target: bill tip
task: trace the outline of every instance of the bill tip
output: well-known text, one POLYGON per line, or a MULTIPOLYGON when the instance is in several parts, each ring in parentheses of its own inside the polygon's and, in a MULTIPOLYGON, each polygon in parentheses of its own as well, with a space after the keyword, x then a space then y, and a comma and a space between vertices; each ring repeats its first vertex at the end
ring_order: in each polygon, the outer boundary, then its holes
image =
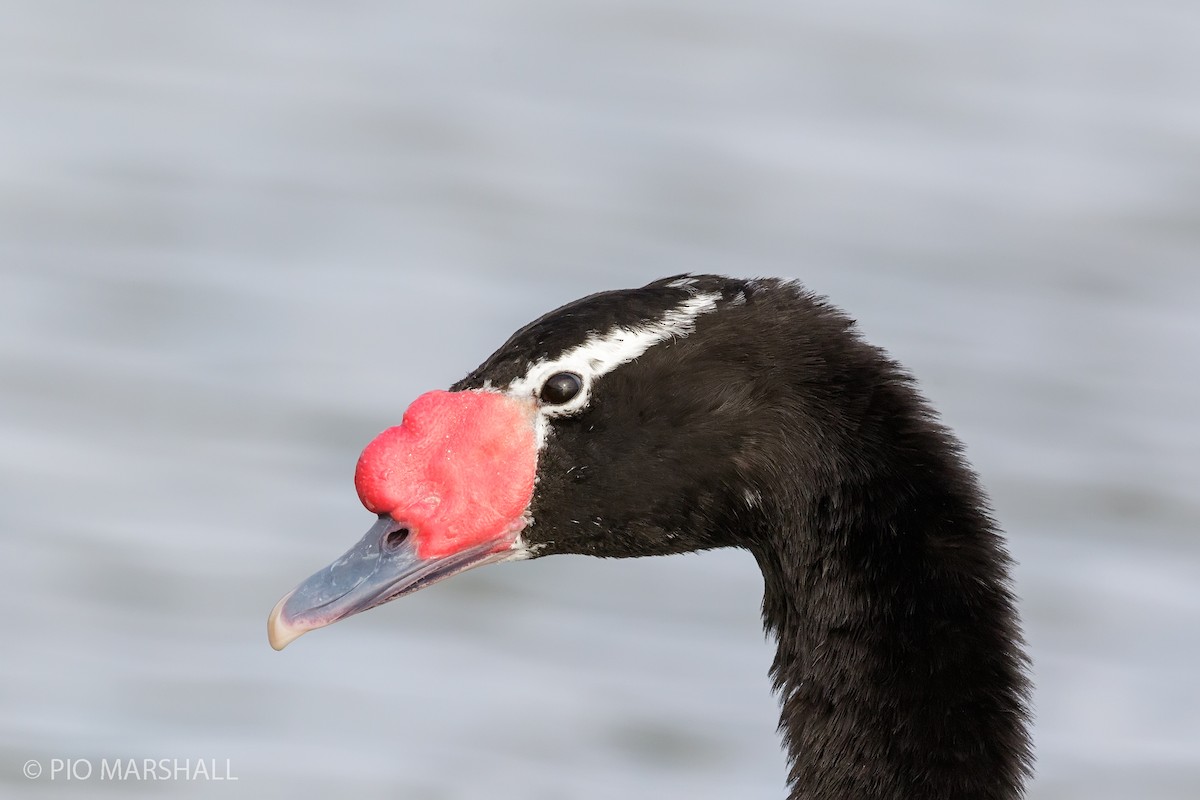
POLYGON ((268 618, 267 629, 269 643, 274 650, 279 651, 307 631, 305 628, 289 625, 283 617, 282 611, 285 604, 291 595, 289 594, 281 599, 272 610, 268 618))

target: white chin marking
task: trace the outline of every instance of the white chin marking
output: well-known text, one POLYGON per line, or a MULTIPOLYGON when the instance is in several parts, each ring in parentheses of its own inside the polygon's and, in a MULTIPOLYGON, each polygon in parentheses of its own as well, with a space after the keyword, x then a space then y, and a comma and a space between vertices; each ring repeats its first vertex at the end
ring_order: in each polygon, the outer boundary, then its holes
POLYGON ((700 293, 693 295, 665 313, 660 319, 647 321, 632 327, 615 327, 603 332, 592 332, 584 342, 553 359, 532 363, 524 376, 513 381, 505 391, 513 397, 535 396, 544 382, 557 372, 572 372, 583 379, 583 388, 575 398, 562 405, 540 407, 537 424, 538 446, 540 450, 548 433, 550 418, 576 413, 589 405, 592 382, 614 369, 639 357, 655 345, 666 340, 687 336, 694 331, 698 317, 715 309, 720 296, 716 293, 700 293))
POLYGON ((525 541, 523 536, 518 535, 511 548, 509 555, 502 560, 507 561, 514 561, 525 560, 533 557, 542 545, 530 545, 525 541))

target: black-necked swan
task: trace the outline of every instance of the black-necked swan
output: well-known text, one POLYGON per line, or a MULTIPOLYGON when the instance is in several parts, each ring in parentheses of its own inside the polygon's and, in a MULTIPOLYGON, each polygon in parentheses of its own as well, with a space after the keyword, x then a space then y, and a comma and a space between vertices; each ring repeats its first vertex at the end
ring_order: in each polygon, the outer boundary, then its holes
POLYGON ((528 324, 450 390, 424 393, 361 453, 354 479, 361 500, 379 519, 358 544, 282 599, 269 616, 269 640, 277 650, 307 632, 479 565, 566 553, 625 558, 738 546, 752 552, 764 576, 763 620, 778 646, 770 673, 779 696, 792 800, 1010 800, 1021 796, 1030 769, 1026 661, 1009 583, 1009 558, 982 491, 957 442, 918 393, 911 376, 881 350, 862 341, 848 317, 795 282, 684 275, 636 289, 599 293, 568 304, 528 324))

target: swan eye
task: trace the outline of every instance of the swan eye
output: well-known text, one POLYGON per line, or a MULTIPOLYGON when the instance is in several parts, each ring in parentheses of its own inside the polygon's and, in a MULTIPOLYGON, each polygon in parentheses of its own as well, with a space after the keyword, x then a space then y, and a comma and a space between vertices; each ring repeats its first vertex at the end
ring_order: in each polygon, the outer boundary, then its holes
POLYGON ((568 402, 579 394, 582 388, 582 379, 574 373, 562 372, 553 375, 547 379, 540 390, 539 397, 544 404, 553 405, 561 405, 568 402))

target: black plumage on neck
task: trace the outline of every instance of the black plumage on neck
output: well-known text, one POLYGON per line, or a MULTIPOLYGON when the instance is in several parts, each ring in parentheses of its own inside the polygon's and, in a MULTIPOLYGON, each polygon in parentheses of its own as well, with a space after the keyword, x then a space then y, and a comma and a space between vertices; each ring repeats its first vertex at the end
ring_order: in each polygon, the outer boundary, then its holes
POLYGON ((764 575, 763 624, 778 642, 771 673, 782 707, 780 726, 789 756, 792 799, 871 798, 875 800, 1009 800, 1020 797, 1030 768, 1026 664, 1008 576, 1009 559, 976 478, 963 459, 958 441, 938 422, 901 367, 855 335, 847 318, 819 303, 810 307, 803 378, 782 391, 775 429, 763 433, 765 445, 742 465, 747 485, 739 526, 764 575))

